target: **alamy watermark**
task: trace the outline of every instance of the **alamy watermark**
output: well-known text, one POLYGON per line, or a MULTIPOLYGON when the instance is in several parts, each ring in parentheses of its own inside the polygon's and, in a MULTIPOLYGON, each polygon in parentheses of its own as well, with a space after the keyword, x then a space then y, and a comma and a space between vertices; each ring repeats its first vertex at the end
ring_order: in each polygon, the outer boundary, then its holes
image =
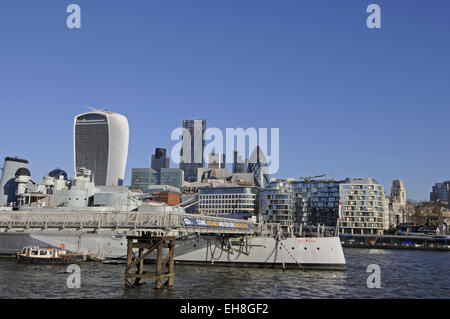
POLYGON ((367 273, 371 273, 367 279, 367 287, 370 289, 378 288, 377 289, 381 288, 381 269, 379 265, 376 264, 372 264, 368 266, 366 271, 367 273))
POLYGON ((368 17, 366 21, 366 24, 369 29, 372 29, 377 28, 377 29, 381 28, 381 8, 379 5, 375 4, 370 4, 367 8, 367 13, 371 13, 368 17))
MULTIPOLYGON (((66 11, 69 15, 66 20, 66 24, 67 28, 72 29, 81 29, 81 7, 77 4, 71 4, 67 6, 66 11)), ((366 21, 366 24, 369 29, 381 29, 381 7, 377 4, 369 4, 365 12, 370 13, 366 21)))
POLYGON ((68 288, 71 289, 80 289, 81 287, 81 270, 80 266, 75 264, 70 264, 67 268, 66 272, 70 274, 66 282, 68 288))
POLYGON ((80 29, 81 27, 81 8, 79 5, 75 4, 71 4, 66 8, 66 12, 71 14, 67 17, 66 22, 67 28, 72 29, 80 29))
POLYGON ((230 164, 237 163, 245 163, 243 156, 238 156, 235 162, 235 150, 241 155, 249 154, 248 163, 262 162, 267 168, 267 174, 275 174, 279 171, 280 161, 279 128, 270 128, 270 145, 268 139, 269 128, 249 128, 245 130, 242 128, 227 128, 224 135, 219 128, 207 128, 204 132, 200 129, 189 130, 181 127, 172 131, 171 140, 178 142, 172 147, 171 154, 171 159, 175 164, 186 163, 199 163, 208 162, 208 156, 213 153, 220 154, 225 154, 226 162, 230 164), (256 154, 258 156, 251 156, 256 154))

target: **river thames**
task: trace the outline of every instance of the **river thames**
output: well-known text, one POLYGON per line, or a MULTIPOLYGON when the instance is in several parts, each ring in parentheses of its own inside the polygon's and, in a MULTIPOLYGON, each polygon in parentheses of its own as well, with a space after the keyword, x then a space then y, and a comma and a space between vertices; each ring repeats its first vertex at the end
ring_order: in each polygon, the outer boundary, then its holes
POLYGON ((446 252, 395 250, 380 250, 344 248, 348 268, 344 271, 313 271, 265 269, 259 268, 238 268, 211 266, 198 266, 176 265, 174 287, 170 289, 154 290, 154 281, 148 279, 141 287, 134 289, 124 289, 124 264, 81 263, 81 287, 72 289, 67 287, 67 280, 70 274, 66 272, 67 266, 57 265, 34 265, 20 264, 14 259, 0 258, 0 299, 42 298, 61 299, 84 298, 111 299, 139 299, 143 298, 182 299, 280 299, 325 298, 329 299, 368 298, 450 298, 450 254, 446 252), (367 273, 367 266, 377 264, 381 270, 381 287, 369 289, 367 285, 367 279, 371 273, 367 273))

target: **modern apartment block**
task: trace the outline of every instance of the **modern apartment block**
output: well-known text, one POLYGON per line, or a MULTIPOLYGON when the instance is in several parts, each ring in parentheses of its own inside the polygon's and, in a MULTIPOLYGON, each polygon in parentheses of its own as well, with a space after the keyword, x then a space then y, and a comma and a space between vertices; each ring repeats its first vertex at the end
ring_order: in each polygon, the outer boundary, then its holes
POLYGON ((258 213, 259 201, 259 189, 254 187, 217 187, 215 188, 201 188, 199 191, 199 202, 198 207, 199 213, 203 213, 209 215, 238 215, 244 217, 249 217, 258 213))
POLYGON ((269 223, 278 223, 284 232, 291 233, 294 229, 294 220, 296 205, 296 201, 293 189, 293 180, 287 179, 289 180, 277 180, 273 182, 269 186, 262 190, 262 203, 263 213, 269 223))
POLYGON ((340 198, 342 206, 342 218, 340 221, 340 229, 342 233, 361 234, 382 234, 384 230, 388 228, 389 223, 388 218, 388 213, 384 188, 375 179, 369 178, 347 178, 344 183, 340 184, 340 198))
POLYGON ((86 168, 91 170, 96 185, 101 186, 119 186, 123 185, 128 153, 129 133, 129 125, 127 119, 122 115, 116 113, 101 111, 95 111, 75 116, 74 123, 74 169, 75 173, 79 168, 86 168))
POLYGON ((315 231, 319 225, 333 231, 335 230, 338 218, 339 206, 339 184, 343 181, 327 180, 310 180, 300 181, 292 179, 272 181, 270 185, 263 190, 262 200, 264 212, 270 222, 279 222, 285 231, 293 230, 298 232, 300 225, 304 231, 315 231))
POLYGON ((295 181, 293 189, 296 201, 295 221, 302 224, 304 228, 312 230, 318 225, 324 226, 328 229, 333 230, 336 228, 339 211, 339 185, 344 181, 328 180, 306 180, 304 181, 295 181))
POLYGON ((204 161, 203 154, 205 145, 204 138, 206 127, 206 120, 184 120, 183 125, 182 146, 180 167, 185 173, 184 175, 185 181, 192 182, 197 181, 197 168, 202 168, 204 165, 204 161))

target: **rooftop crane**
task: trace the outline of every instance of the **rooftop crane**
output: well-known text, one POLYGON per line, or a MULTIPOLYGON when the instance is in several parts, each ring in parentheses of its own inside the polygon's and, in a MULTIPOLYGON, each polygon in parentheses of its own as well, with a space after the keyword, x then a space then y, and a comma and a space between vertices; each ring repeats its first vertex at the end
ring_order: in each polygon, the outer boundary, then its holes
POLYGON ((314 179, 323 177, 327 175, 328 174, 325 174, 316 176, 303 177, 299 177, 300 180, 305 180, 306 182, 310 182, 314 179))

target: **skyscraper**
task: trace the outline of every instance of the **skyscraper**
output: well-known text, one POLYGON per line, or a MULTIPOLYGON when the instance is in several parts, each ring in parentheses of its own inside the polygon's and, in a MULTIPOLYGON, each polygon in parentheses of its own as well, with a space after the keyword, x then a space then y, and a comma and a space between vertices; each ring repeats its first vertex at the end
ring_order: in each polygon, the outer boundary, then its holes
POLYGON ((208 168, 223 169, 225 168, 226 164, 226 155, 224 154, 214 153, 210 153, 208 157, 208 168))
POLYGON ((202 168, 204 164, 203 154, 205 145, 204 140, 204 136, 206 128, 206 120, 183 120, 183 131, 182 144, 180 168, 185 172, 185 181, 192 182, 197 181, 197 168, 202 168))
POLYGON ((128 120, 122 115, 115 113, 95 110, 93 112, 77 115, 74 120, 74 161, 75 171, 83 167, 91 170, 96 185, 102 186, 109 185, 107 186, 123 185, 128 152, 129 134, 129 127, 128 120))
POLYGON ((248 168, 248 160, 244 159, 240 154, 238 150, 234 151, 234 158, 232 168, 232 173, 236 174, 237 173, 246 173, 248 168))
POLYGON ((248 173, 253 173, 256 187, 264 188, 270 184, 270 179, 268 171, 268 167, 266 159, 264 154, 261 148, 257 146, 252 153, 249 160, 248 169, 248 173))
POLYGON ((156 148, 155 153, 152 157, 151 164, 151 168, 154 170, 159 171, 163 168, 170 168, 170 160, 166 155, 166 149, 162 148, 156 148))

